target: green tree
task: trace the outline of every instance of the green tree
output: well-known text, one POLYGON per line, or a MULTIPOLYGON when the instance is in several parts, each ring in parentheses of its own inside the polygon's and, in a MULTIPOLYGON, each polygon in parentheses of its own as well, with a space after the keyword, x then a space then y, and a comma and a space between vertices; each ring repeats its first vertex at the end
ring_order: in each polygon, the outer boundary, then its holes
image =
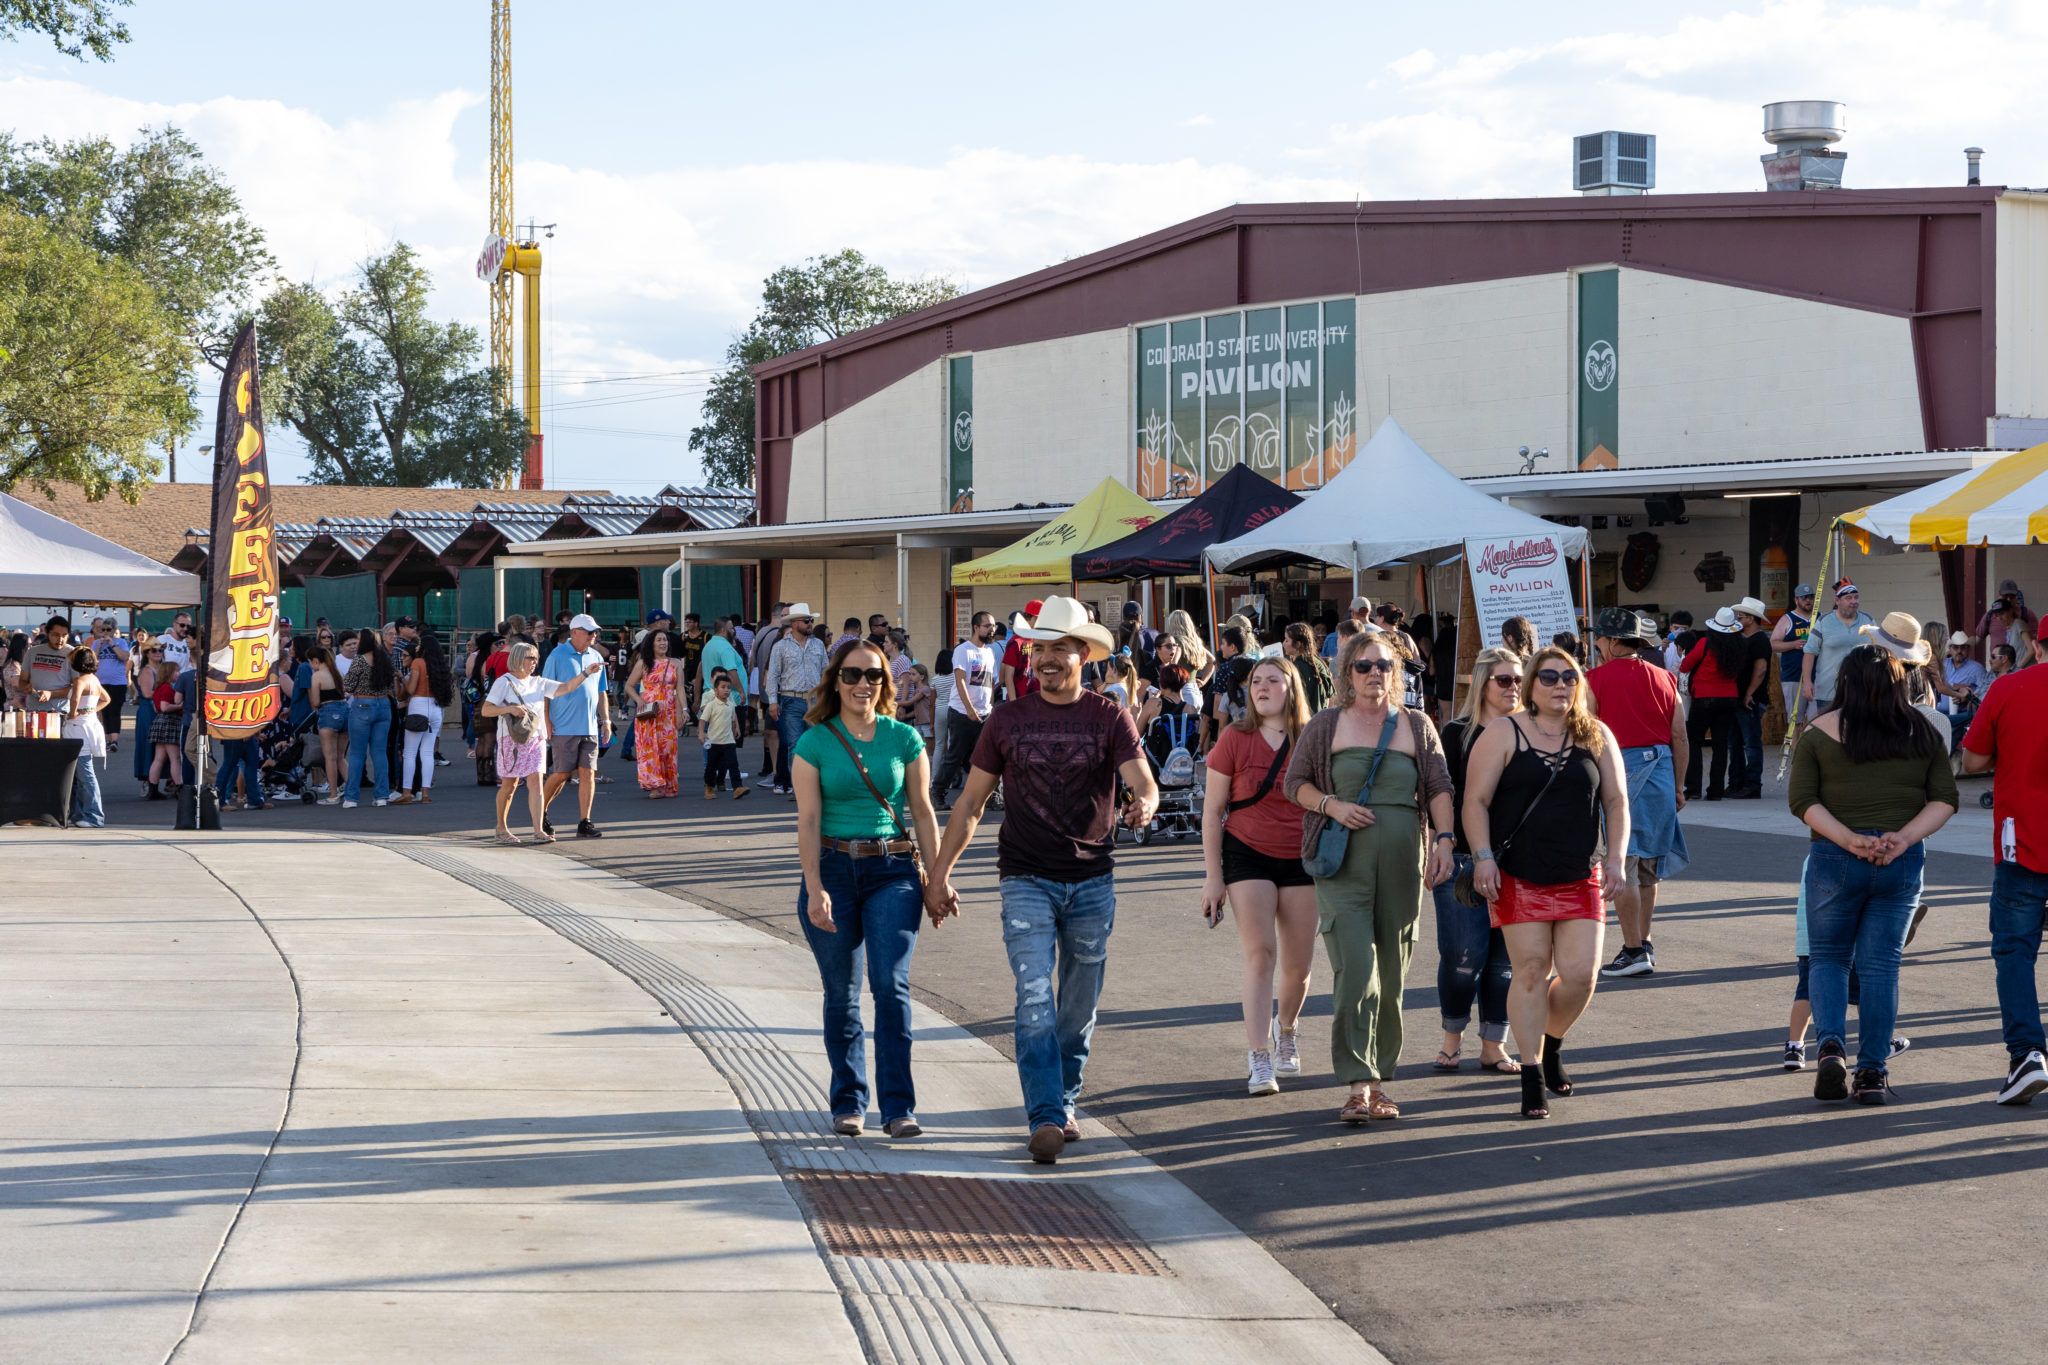
POLYGON ((128 7, 132 0, 0 0, 0 35, 11 39, 21 32, 39 33, 49 37, 62 53, 81 60, 86 50, 101 61, 111 60, 114 45, 130 41, 126 26, 112 19, 114 9, 128 7))
POLYGON ((497 371, 477 365, 483 349, 476 329, 427 316, 432 279, 411 248, 402 242, 359 265, 355 285, 332 302, 312 284, 282 284, 265 299, 258 319, 267 416, 287 423, 307 444, 317 482, 391 486, 489 486, 522 466, 528 435, 519 411, 502 403, 497 371))
POLYGON ((74 238, 0 204, 0 490, 11 490, 24 482, 47 493, 58 481, 78 483, 95 501, 113 490, 132 502, 160 466, 147 447, 188 429, 195 417, 185 385, 184 349, 176 320, 162 306, 148 280, 127 263, 102 256, 74 238))
POLYGON ((781 355, 845 335, 957 296, 961 289, 945 276, 897 280, 852 248, 827 256, 810 258, 801 265, 781 267, 764 280, 761 306, 752 322, 728 347, 725 366, 710 383, 703 405, 704 422, 690 433, 690 448, 700 452, 706 479, 715 486, 752 488, 755 477, 755 394, 751 367, 781 355))

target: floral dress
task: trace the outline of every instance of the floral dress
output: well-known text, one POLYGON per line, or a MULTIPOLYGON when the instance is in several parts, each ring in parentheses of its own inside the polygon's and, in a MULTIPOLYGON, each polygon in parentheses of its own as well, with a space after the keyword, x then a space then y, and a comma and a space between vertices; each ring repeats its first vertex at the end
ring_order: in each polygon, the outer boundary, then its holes
POLYGON ((678 706, 678 672, 674 659, 664 658, 645 674, 640 685, 643 702, 652 701, 658 709, 653 717, 636 717, 634 731, 638 783, 644 791, 673 793, 677 790, 678 706))

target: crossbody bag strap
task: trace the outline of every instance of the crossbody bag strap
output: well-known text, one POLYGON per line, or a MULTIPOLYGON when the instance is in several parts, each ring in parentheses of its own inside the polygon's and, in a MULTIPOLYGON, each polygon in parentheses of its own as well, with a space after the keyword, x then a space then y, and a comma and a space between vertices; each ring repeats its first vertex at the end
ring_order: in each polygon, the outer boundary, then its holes
POLYGON ((1400 714, 1400 708, 1393 708, 1384 723, 1363 788, 1354 804, 1367 805, 1383 759, 1390 743, 1400 714))
POLYGON ((848 737, 837 723, 828 723, 826 727, 841 744, 854 764, 868 790, 888 814, 895 825, 900 838, 909 838, 910 834, 897 812, 873 781, 864 763, 853 747, 848 737))
MULTIPOLYGON (((1495 852, 1496 865, 1506 853, 1565 765, 1561 763, 1555 767, 1549 767, 1546 781, 1525 809, 1521 818, 1506 839, 1498 843, 1495 852)), ((1542 753, 1531 743, 1528 747, 1534 752, 1542 753)), ((1521 733, 1517 724, 1517 734, 1521 733)))
POLYGON ((1288 739, 1283 741, 1263 781, 1255 793, 1250 798, 1228 802, 1227 814, 1259 804, 1272 789, 1288 757, 1292 741, 1288 739))

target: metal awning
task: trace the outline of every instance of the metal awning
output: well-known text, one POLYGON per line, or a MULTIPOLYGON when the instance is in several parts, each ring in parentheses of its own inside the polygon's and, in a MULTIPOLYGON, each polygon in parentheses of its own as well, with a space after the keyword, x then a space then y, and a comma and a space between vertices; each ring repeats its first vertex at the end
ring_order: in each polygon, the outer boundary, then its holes
POLYGON ((1871 487, 1914 486, 1989 465, 2009 452, 1987 448, 1896 452, 1683 465, 1647 466, 1475 477, 1465 482, 1495 497, 1519 499, 1541 498, 1640 497, 1658 494, 1799 493, 1871 487))

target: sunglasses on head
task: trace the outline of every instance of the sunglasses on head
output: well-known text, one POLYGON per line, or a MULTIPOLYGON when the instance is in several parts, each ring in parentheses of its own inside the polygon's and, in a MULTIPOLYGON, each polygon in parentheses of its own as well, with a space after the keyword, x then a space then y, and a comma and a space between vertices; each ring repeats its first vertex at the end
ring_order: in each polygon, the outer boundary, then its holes
POLYGON ((1351 667, 1354 674, 1365 675, 1375 672, 1391 675, 1397 666, 1395 660, 1387 659, 1359 659, 1354 661, 1351 667))
POLYGON ((849 666, 840 668, 839 673, 839 681, 846 686, 856 685, 864 680, 872 685, 878 685, 888 676, 887 670, 880 668, 869 668, 865 670, 849 666))
POLYGON ((1537 682, 1543 686, 1574 685, 1579 679, 1579 674, 1572 670, 1540 669, 1534 675, 1537 682))

